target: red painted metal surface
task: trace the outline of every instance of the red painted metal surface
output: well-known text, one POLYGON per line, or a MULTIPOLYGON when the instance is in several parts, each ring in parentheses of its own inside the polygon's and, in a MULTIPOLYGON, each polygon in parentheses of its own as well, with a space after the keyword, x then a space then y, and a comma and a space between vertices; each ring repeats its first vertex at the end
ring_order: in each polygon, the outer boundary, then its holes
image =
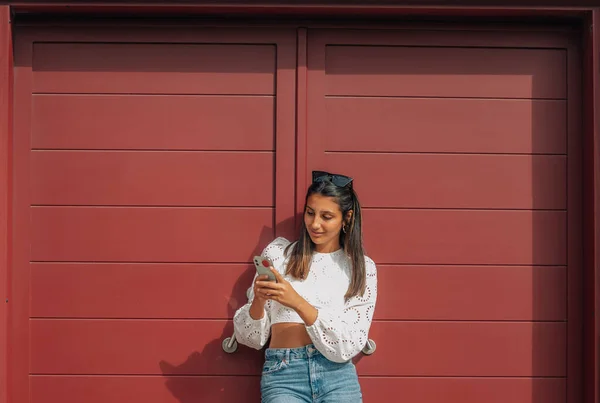
POLYGON ((567 320, 566 292, 567 269, 563 266, 522 266, 446 265, 405 265, 400 268, 396 265, 379 265, 379 272, 381 297, 375 316, 376 320, 439 320, 476 321, 480 320, 507 321, 563 321, 567 320))
POLYGON ((564 211, 503 210, 426 208, 407 209, 403 208, 383 209, 370 208, 364 211, 365 221, 369 223, 364 227, 365 243, 369 253, 381 263, 424 264, 549 265, 567 265, 567 217, 564 211), (381 233, 393 235, 383 237, 381 233))
MULTIPOLYGON (((103 264, 99 267, 95 264, 48 263, 31 263, 31 317, 115 318, 127 317, 140 318, 174 318, 227 319, 245 299, 245 292, 252 273, 245 264, 161 264, 135 263, 103 264), (217 283, 203 282, 216 267, 221 280, 217 283), (199 295, 216 303, 208 305, 195 303, 199 295), (107 294, 113 297, 98 304, 107 294), (156 298, 156 290, 160 290, 160 298, 156 298)), ((438 266, 432 265, 406 266, 400 271, 397 266, 381 264, 379 269, 381 295, 374 318, 385 320, 452 320, 563 321, 567 319, 566 294, 566 266, 438 266)))
POLYGON ((12 157, 10 151, 12 147, 12 71, 13 67, 12 52, 12 29, 10 19, 10 11, 8 6, 0 6, 0 302, 1 306, 0 311, 0 403, 7 403, 9 398, 8 385, 8 369, 9 365, 8 350, 9 333, 8 328, 9 320, 8 316, 9 280, 9 270, 11 258, 10 221, 11 201, 11 165, 12 157))
MULTIPOLYGON (((381 265, 381 279, 388 278, 387 291, 396 297, 383 297, 371 334, 386 360, 370 357, 359 362, 359 374, 384 376, 373 396, 391 389, 394 377, 426 376, 442 382, 448 376, 470 379, 477 377, 556 377, 555 382, 536 385, 536 392, 517 401, 539 403, 557 391, 556 401, 580 401, 580 303, 581 250, 578 243, 580 227, 579 112, 577 74, 577 49, 569 37, 521 32, 519 45, 509 35, 452 33, 435 37, 434 33, 324 31, 309 31, 308 104, 308 168, 343 171, 357 178, 356 185, 364 204, 366 251, 381 265), (520 350, 514 357, 508 346, 520 350), (502 360, 509 356, 510 367, 502 360), (550 311, 540 312, 542 305, 550 311)), ((502 394, 500 382, 489 389, 489 401, 502 394)))
MULTIPOLYGON (((142 397, 148 402, 229 401, 256 396, 261 353, 242 348, 232 357, 221 352, 220 341, 231 333, 230 316, 241 301, 251 273, 247 258, 276 233, 292 237, 293 216, 303 194, 296 166, 309 170, 322 164, 334 169, 371 169, 384 172, 380 179, 414 194, 407 200, 402 192, 377 193, 377 181, 356 178, 365 201, 367 251, 381 266, 382 294, 371 337, 378 342, 378 353, 358 363, 366 400, 393 395, 408 401, 504 401, 534 403, 577 401, 578 355, 570 349, 577 341, 580 264, 577 257, 578 203, 577 137, 577 87, 565 72, 578 72, 572 45, 560 34, 538 32, 530 35, 505 33, 410 33, 406 35, 308 31, 299 33, 298 47, 307 44, 308 55, 297 49, 295 33, 267 30, 205 35, 208 31, 154 30, 70 30, 58 28, 47 30, 24 30, 17 47, 16 156, 16 212, 15 279, 15 358, 13 386, 19 402, 49 399, 62 402, 89 401, 84 394, 94 391, 92 401, 133 401, 142 397), (275 126, 260 147, 248 149, 245 136, 225 129, 210 147, 191 134, 173 135, 173 150, 156 129, 145 144, 142 134, 155 126, 123 113, 123 123, 83 137, 53 116, 81 100, 105 122, 119 110, 114 104, 133 88, 155 123, 165 108, 158 97, 177 98, 162 81, 184 88, 186 52, 174 51, 176 63, 164 62, 163 70, 180 74, 149 71, 150 84, 134 73, 148 63, 146 48, 162 51, 166 43, 197 43, 186 48, 200 49, 205 42, 240 43, 277 48, 269 62, 250 69, 258 80, 240 84, 240 94, 200 73, 198 87, 224 92, 202 95, 227 98, 224 108, 252 125, 249 135, 268 122, 275 126), (392 53, 373 55, 387 60, 389 86, 365 85, 381 65, 331 46, 331 65, 326 63, 325 36, 334 45, 361 45, 360 52, 382 44, 394 49, 431 47, 417 55, 431 64, 437 47, 484 48, 478 58, 465 51, 450 64, 453 73, 445 77, 443 70, 429 71, 443 91, 433 97, 450 98, 437 114, 450 110, 446 132, 460 141, 454 150, 427 149, 426 141, 407 153, 402 142, 388 150, 378 130, 400 138, 413 127, 407 122, 380 123, 369 106, 356 108, 380 127, 372 131, 355 132, 353 141, 333 141, 319 134, 340 123, 333 112, 338 100, 349 103, 364 95, 379 97, 372 88, 379 88, 390 102, 382 102, 389 111, 434 109, 431 93, 418 93, 419 76, 399 86, 391 68, 417 71, 392 53), (238 205, 223 207, 223 200, 192 187, 189 194, 178 194, 196 170, 206 171, 205 160, 169 157, 183 151, 217 158, 212 165, 229 164, 242 151, 259 159, 269 153, 276 174, 263 185, 269 195, 240 192, 238 205), (486 84, 486 75, 476 69, 482 57, 494 59, 504 48, 528 62, 526 70, 515 68, 506 57, 496 57, 507 73, 502 87, 486 84), (484 111, 494 107, 515 125, 499 126, 480 118, 471 128, 456 106, 464 94, 484 111), (76 61, 66 70, 74 40, 103 44, 105 69, 76 61), (258 116, 226 106, 237 94, 275 101, 275 113, 258 116), (493 137, 515 130, 522 134, 492 145, 463 135, 471 129, 493 137), (124 175, 122 185, 110 181, 112 163, 145 173, 149 178, 124 175), (48 124, 39 124, 36 104, 43 96, 57 99, 53 113, 45 112, 48 124), (129 53, 145 63, 120 66, 117 47, 126 38, 129 53), (42 36, 64 57, 51 63, 43 57, 47 44, 30 45, 42 36), (364 69, 356 82, 336 76, 328 87, 327 65, 337 74, 352 75, 351 65, 364 69), (379 152, 394 152, 371 160, 363 138, 379 152), (226 135, 232 136, 232 148, 212 149, 226 135), (294 154, 294 130, 308 143, 294 154), (404 88, 413 90, 395 105, 396 90, 404 88), (301 107, 295 123, 296 100, 309 102, 304 114, 301 107), (496 164, 502 168, 488 172, 494 180, 483 181, 485 169, 496 164), (89 92, 109 100, 99 109, 89 92), (475 170, 469 181, 443 186, 475 170), (96 173, 98 179, 85 184, 85 172, 96 173), (122 131, 121 135, 98 139, 100 133, 122 131), (414 177, 400 182, 402 172, 411 169, 414 177), (212 284, 216 272, 225 279, 218 287, 212 284), (475 77, 479 88, 474 92, 467 77, 475 77), (275 82, 266 92, 255 84, 275 82), (266 65, 272 67, 269 81, 262 74, 266 65), (163 172, 153 171, 155 163, 162 164, 163 172), (66 189, 57 196, 51 187, 66 189), (434 196, 418 195, 427 191, 437 192, 434 196), (443 173, 436 183, 435 169, 443 173)), ((186 99, 177 110, 180 128, 192 132, 185 122, 195 118, 186 99)), ((211 172, 221 181, 233 180, 231 170, 211 172)), ((419 129, 431 138, 439 129, 425 125, 419 129)), ((83 105, 81 127, 92 127, 83 105)), ((258 165, 246 168, 248 175, 264 170, 258 165)), ((222 127, 217 118, 208 127, 222 127)), ((204 178, 200 186, 214 186, 204 178)), ((503 74, 497 64, 492 74, 503 74)), ((129 102, 132 111, 142 106, 129 102)))
MULTIPOLYGON (((296 206, 295 182, 296 168, 295 130, 296 106, 296 32, 290 30, 278 36, 275 82, 277 86, 276 93, 275 126, 275 187, 274 191, 275 201, 275 209, 274 226, 276 235, 292 239, 295 235, 295 219, 294 215, 296 206)), ((259 187, 256 191, 261 192, 264 187, 259 187)))
MULTIPOLYGON (((303 213, 304 205, 305 201, 303 197, 310 182, 309 173, 307 167, 307 152, 306 148, 307 144, 307 90, 308 68, 307 58, 308 54, 308 30, 305 28, 299 28, 297 32, 297 83, 296 88, 297 92, 296 97, 296 158, 296 216, 300 218, 303 213)), ((297 234, 300 228, 301 220, 297 219, 296 226, 297 234)))
POLYGON ((583 36, 583 43, 585 55, 584 62, 584 129, 583 174, 584 179, 583 202, 585 220, 583 229, 584 243, 584 263, 585 267, 584 276, 584 346, 586 359, 583 367, 585 403, 595 403, 599 401, 600 395, 599 345, 600 341, 600 319, 597 314, 600 310, 600 295, 599 291, 600 279, 598 263, 600 262, 597 243, 600 238, 600 217, 597 212, 600 205, 599 187, 600 183, 600 165, 598 161, 600 154, 600 120, 597 115, 600 103, 600 88, 599 84, 600 62, 598 49, 600 48, 600 10, 594 10, 586 21, 586 29, 583 36))
POLYGON ((29 206, 28 183, 18 178, 29 178, 28 159, 30 136, 18 133, 30 133, 31 103, 31 93, 28 89, 31 82, 31 46, 23 46, 15 33, 14 66, 14 76, 13 172, 14 183, 13 188, 13 256, 11 268, 11 298, 12 302, 10 306, 11 319, 10 364, 10 403, 19 402, 29 403, 29 302, 30 296, 28 290, 29 284, 28 267, 30 259, 29 250, 29 206))
POLYGON ((89 95, 81 94, 67 96, 57 95, 37 95, 32 99, 34 104, 32 134, 32 147, 36 149, 75 149, 98 150, 110 149, 133 150, 163 150, 167 149, 186 151, 203 150, 228 151, 240 149, 250 151, 274 151, 274 127, 271 121, 275 102, 273 96, 247 97, 226 96, 210 98, 192 95, 155 95, 145 94, 134 97, 106 94, 89 95), (108 120, 97 114, 98 109, 115 118, 108 120), (226 111, 236 111, 236 119, 231 119, 226 111), (198 136, 198 133, 210 133, 210 136, 198 136), (75 121, 70 117, 74 115, 81 117, 75 121), (149 115, 148 111, 160 111, 149 115))
POLYGON ((31 250, 30 255, 32 261, 113 262, 247 262, 275 235, 272 226, 274 212, 272 208, 220 207, 200 207, 186 208, 175 206, 151 208, 131 207, 120 207, 34 206, 29 209, 31 218, 29 241, 31 250), (230 231, 239 226, 244 226, 241 231, 230 231))
MULTIPOLYGON (((430 151, 423 147, 424 153, 389 152, 371 153, 347 152, 333 152, 327 155, 328 163, 345 172, 353 172, 365 207, 470 208, 531 209, 562 210, 566 208, 567 200, 565 190, 567 186, 566 155, 494 154, 436 154, 433 145, 430 151), (382 172, 394 172, 394 186, 382 188, 381 183, 369 179, 380 176, 382 172), (465 194, 465 189, 485 189, 485 191, 465 194)), ((404 122, 395 127, 413 127, 404 122)), ((449 137, 449 131, 442 129, 445 138, 449 137)), ((439 114, 439 120, 444 121, 443 114, 439 114)), ((479 134, 488 132, 483 127, 479 134)), ((379 136, 373 134, 373 142, 379 136)))
POLYGON ((42 44, 34 44, 33 55, 33 75, 32 91, 37 94, 81 93, 86 94, 106 93, 115 94, 161 94, 226 95, 274 95, 274 70, 275 46, 257 44, 249 45, 224 44, 219 46, 203 44, 109 44, 105 43, 87 44, 42 44), (75 59, 74 54, 80 55, 75 59))
POLYGON ((581 37, 572 35, 568 46, 566 50, 567 54, 568 109, 567 136, 567 234, 568 275, 567 304, 568 308, 567 361, 567 401, 579 402, 583 397, 582 365, 583 349, 582 337, 583 313, 583 269, 582 226, 583 213, 582 202, 582 137, 583 127, 581 75, 583 71, 581 60, 583 56, 580 45, 581 37))
MULTIPOLYGON (((16 218, 22 229, 16 233, 15 286, 21 297, 15 304, 16 328, 21 336, 14 344, 15 401, 78 401, 90 386, 116 387, 128 400, 147 379, 118 376, 124 374, 153 375, 149 388, 164 388, 149 399, 155 401, 193 401, 206 396, 207 401, 239 401, 258 394, 258 384, 230 375, 259 372, 260 352, 241 349, 235 356, 222 352, 221 340, 232 333, 230 318, 243 301, 253 273, 249 261, 274 235, 292 236, 294 212, 295 47, 295 30, 186 29, 184 35, 168 36, 157 30, 86 31, 64 29, 35 31, 24 28, 18 38, 16 83, 20 105, 16 112, 16 218), (79 331, 95 333, 91 339, 85 336, 78 348, 101 353, 87 368, 68 358, 58 377, 51 367, 55 339, 73 340, 79 331), (212 376, 207 378, 179 377, 200 372, 212 376), (110 375, 98 383, 94 375, 110 375), (91 57, 82 62, 81 53, 91 57), (146 357, 139 362, 136 353, 146 357)), ((101 389, 94 398, 116 401, 108 390, 101 389)))
POLYGON ((360 381, 365 396, 391 396, 398 401, 409 402, 423 402, 454 403, 467 401, 493 403, 517 402, 563 403, 566 392, 565 380, 558 378, 520 378, 500 377, 496 378, 474 377, 426 377, 406 378, 365 377, 360 381))
MULTIPOLYGON (((231 317, 237 308, 246 302, 246 290, 253 277, 252 266, 247 264, 210 263, 44 263, 31 263, 31 316, 37 318, 58 317, 83 318, 141 318, 217 319, 224 320, 231 317), (213 302, 209 304, 197 303, 200 295, 204 300, 213 302), (218 273, 218 281, 206 281, 218 273), (101 300, 105 301, 101 305, 97 302, 101 300)), ((544 310, 552 310, 552 305, 544 310)))
MULTIPOLYGON (((411 378, 361 377, 361 384, 364 396, 391 396, 398 401, 452 403, 463 402, 467 394, 475 402, 497 403, 531 401, 547 403, 561 403, 565 394, 565 385, 560 379, 548 378, 433 378, 429 377, 411 378)), ((55 396, 60 403, 78 403, 82 401, 93 403, 129 403, 136 399, 149 403, 196 403, 198 399, 175 398, 168 391, 162 379, 155 377, 92 377, 81 379, 62 377, 55 380, 51 377, 38 376, 32 379, 32 401, 38 401, 48 396, 55 396)), ((232 394, 224 377, 197 377, 179 376, 173 378, 169 386, 181 396, 197 396, 204 402, 232 402, 240 396, 252 396, 258 393, 259 377, 251 376, 237 377, 235 386, 240 390, 239 394, 232 394), (218 389, 224 392, 214 392, 218 389)))
MULTIPOLYGON (((234 356, 224 353, 221 347, 221 342, 226 335, 231 335, 233 329, 230 321, 222 320, 209 320, 201 321, 191 320, 153 319, 146 320, 136 319, 119 320, 99 319, 92 320, 48 319, 31 320, 31 374, 47 375, 51 374, 78 375, 197 375, 223 376, 260 374, 262 352, 242 347, 234 356), (190 365, 183 364, 191 357, 199 353, 199 357, 190 365), (170 365, 161 365, 164 361, 170 365)), ((230 388, 235 385, 236 378, 232 378, 230 388)))
MULTIPOLYGON (((191 320, 104 320, 32 319, 31 324, 31 373, 36 374, 86 374, 161 375, 160 360, 180 364, 185 361, 190 353, 201 349, 202 357, 193 366, 170 370, 169 374, 226 375, 260 375, 261 352, 242 347, 235 356, 223 356, 219 338, 232 330, 230 322, 213 320, 201 324, 191 320)), ((465 377, 480 376, 503 377, 566 377, 566 324, 558 322, 468 322, 386 321, 378 322, 371 335, 377 342, 377 348, 386 353, 362 359, 359 365, 359 374, 366 376, 428 376, 443 377, 450 376, 465 377)))
POLYGON ((106 151, 35 151, 31 153, 32 173, 32 205, 77 205, 214 206, 274 207, 274 199, 268 189, 273 189, 274 161, 272 152, 155 151, 151 152, 129 151, 116 152, 106 151), (199 177, 198 172, 212 172, 212 174, 199 177), (222 186, 228 183, 236 186, 222 186), (261 188, 267 191, 256 191, 261 188), (246 167, 240 171, 240 166, 246 167))
MULTIPOLYGON (((79 403, 84 401, 88 403, 129 403, 134 402, 157 403, 235 402, 242 402, 251 401, 251 396, 259 396, 259 376, 226 377, 222 376, 191 376, 179 375, 166 378, 157 376, 91 376, 87 377, 53 376, 37 376, 31 378, 31 402, 47 401, 49 395, 57 402, 66 403, 79 403)), ((203 354, 191 355, 187 361, 188 365, 192 365, 199 360, 204 359, 203 354)), ((520 387, 523 393, 527 387, 520 387)), ((544 402, 555 403, 552 399, 544 402)), ((164 363, 165 368, 169 365, 164 363)))
POLYGON ((325 104, 331 117, 327 122, 325 148, 340 151, 369 151, 392 152, 401 150, 415 152, 460 152, 510 154, 566 154, 566 134, 564 130, 567 120, 565 96, 558 99, 547 100, 507 99, 501 103, 488 99, 466 98, 459 99, 437 98, 379 98, 374 100, 370 98, 327 98, 325 104), (412 129, 402 136, 397 136, 397 127, 408 126, 412 129), (342 118, 348 113, 357 117, 355 122, 342 118), (446 134, 449 125, 456 133, 451 137, 446 134), (508 118, 501 121, 495 119, 500 115, 508 118), (489 120, 496 120, 496 124, 490 127, 489 120), (430 119, 440 115, 443 119, 430 119), (370 133, 369 137, 364 136, 365 131, 370 133), (534 141, 542 137, 544 141, 534 141))
POLYGON ((508 49, 498 49, 494 51, 484 48, 446 48, 442 45, 434 48, 416 47, 396 48, 392 47, 342 46, 330 45, 326 52, 326 72, 324 92, 326 96, 396 96, 401 93, 403 97, 437 97, 450 98, 457 97, 485 99, 493 98, 564 99, 566 95, 566 82, 555 79, 566 74, 565 52, 550 50, 508 49), (489 62, 483 71, 479 59, 489 62), (362 60, 359 65, 355 60, 362 60))
POLYGON ((527 2, 516 0, 493 1, 489 0, 440 0, 364 1, 357 1, 350 4, 341 0, 325 1, 298 1, 291 3, 284 1, 220 2, 217 6, 214 1, 174 2, 148 1, 129 2, 122 4, 108 1, 100 2, 80 2, 74 4, 32 0, 34 1, 13 1, 9 2, 17 12, 28 13, 90 15, 99 14, 119 14, 132 16, 147 15, 158 15, 162 17, 172 15, 198 15, 279 16, 283 15, 333 17, 347 16, 351 17, 412 16, 441 16, 512 17, 532 16, 539 17, 580 17, 583 11, 597 5, 594 0, 534 0, 527 2))
POLYGON ((591 162, 586 165, 586 172, 589 168, 593 173, 591 187, 593 194, 593 237, 587 242, 593 253, 593 265, 589 267, 593 274, 594 299, 589 303, 595 314, 589 319, 593 328, 591 344, 593 345, 590 356, 592 357, 594 371, 592 371, 590 383, 594 385, 593 398, 595 402, 600 402, 600 318, 598 314, 600 310, 600 248, 598 244, 600 240, 600 213, 599 209, 600 203, 600 117, 598 113, 600 102, 600 59, 598 50, 600 46, 600 9, 595 9, 593 13, 593 22, 594 26, 593 35, 594 40, 592 70, 593 103, 594 107, 592 114, 594 118, 593 130, 589 134, 593 140, 590 149, 593 153, 591 162))
MULTIPOLYGON (((418 6, 472 6, 503 7, 516 6, 536 8, 553 7, 560 8, 589 7, 595 5, 594 0, 556 0, 552 1, 544 0, 528 0, 524 1, 512 0, 506 0, 500 1, 492 0, 375 0, 373 1, 358 1, 351 4, 357 7, 365 7, 369 5, 374 7, 383 6, 410 6, 414 9, 418 6)), ((168 2, 161 0, 131 0, 124 4, 116 0, 92 1, 79 1, 77 5, 98 6, 120 5, 127 6, 165 6, 169 5, 178 6, 215 6, 213 1, 202 0, 196 1, 183 0, 168 2)), ((228 1, 221 1, 219 5, 230 8, 266 8, 270 6, 291 6, 284 0, 264 0, 260 1, 250 2, 228 1)), ((302 0, 295 3, 296 6, 310 6, 323 8, 327 6, 339 8, 350 8, 347 3, 342 0, 302 0)), ((51 0, 15 0, 6 2, 15 6, 31 4, 32 6, 51 5, 58 7, 65 7, 69 2, 58 3, 51 0)))

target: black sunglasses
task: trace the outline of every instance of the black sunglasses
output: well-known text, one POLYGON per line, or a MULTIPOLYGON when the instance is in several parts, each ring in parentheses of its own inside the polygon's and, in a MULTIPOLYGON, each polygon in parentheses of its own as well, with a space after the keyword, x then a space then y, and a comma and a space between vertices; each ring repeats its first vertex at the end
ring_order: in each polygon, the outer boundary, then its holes
POLYGON ((353 178, 344 175, 334 174, 323 171, 312 171, 312 183, 321 182, 327 180, 331 182, 335 185, 339 187, 345 187, 352 184, 353 178))

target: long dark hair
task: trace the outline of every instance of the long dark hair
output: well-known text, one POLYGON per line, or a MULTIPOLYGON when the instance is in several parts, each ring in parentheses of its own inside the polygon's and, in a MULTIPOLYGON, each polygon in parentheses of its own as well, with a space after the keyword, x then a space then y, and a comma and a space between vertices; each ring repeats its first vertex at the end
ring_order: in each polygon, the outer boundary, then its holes
MULTIPOLYGON (((314 194, 333 198, 339 206, 342 213, 342 220, 345 231, 340 231, 340 244, 351 261, 351 280, 345 296, 346 300, 355 296, 364 294, 366 286, 366 276, 364 252, 362 238, 362 219, 360 203, 351 183, 344 187, 338 186, 328 180, 322 180, 311 184, 307 191, 303 214, 306 214, 306 205, 309 197, 314 194), (349 211, 353 211, 348 222, 346 218, 349 211)), ((298 279, 305 279, 308 275, 313 254, 315 250, 315 246, 310 237, 303 218, 298 241, 288 246, 286 253, 290 252, 286 270, 286 274, 298 279)))

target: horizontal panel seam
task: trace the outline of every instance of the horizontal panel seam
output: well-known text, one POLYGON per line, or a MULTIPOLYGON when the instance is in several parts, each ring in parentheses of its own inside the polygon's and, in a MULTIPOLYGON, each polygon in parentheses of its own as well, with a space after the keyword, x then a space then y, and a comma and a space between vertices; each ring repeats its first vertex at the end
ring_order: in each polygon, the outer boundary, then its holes
POLYGON ((228 153, 237 154, 241 153, 254 154, 258 154, 262 153, 267 154, 274 154, 275 150, 245 150, 241 149, 235 150, 207 149, 157 149, 159 148, 151 149, 126 149, 122 148, 108 149, 97 149, 75 148, 70 149, 58 148, 32 148, 31 152, 95 152, 112 153, 110 152, 119 153, 161 153, 165 152, 172 153, 210 153, 221 154, 228 153))
MULTIPOLYGON (((225 262, 189 261, 113 261, 107 260, 101 261, 95 260, 91 261, 71 260, 73 261, 55 260, 30 260, 29 263, 34 264, 121 264, 144 265, 169 264, 170 265, 197 265, 195 264, 209 265, 253 264, 251 261, 225 262)), ((527 268, 532 267, 566 267, 566 265, 561 263, 551 264, 501 263, 433 263, 395 262, 377 261, 377 266, 427 266, 434 267, 438 266, 445 267, 477 267, 481 266, 486 267, 523 267, 527 268)))
POLYGON ((243 98, 269 98, 273 99, 276 95, 273 93, 250 93, 246 94, 226 93, 169 93, 119 92, 91 93, 93 92, 32 92, 31 96, 76 96, 80 97, 87 96, 94 97, 98 96, 139 97, 186 97, 220 97, 243 98))
POLYGON ((114 209, 124 209, 128 208, 143 209, 209 209, 232 210, 238 209, 257 210, 273 210, 274 206, 224 206, 218 205, 214 206, 206 205, 201 205, 197 206, 191 205, 66 205, 54 204, 50 205, 44 204, 31 204, 30 208, 45 208, 49 209, 56 208, 84 208, 97 209, 101 208, 114 209))
POLYGON ((363 212, 366 211, 384 210, 387 211, 391 210, 400 211, 406 210, 431 211, 446 211, 450 212, 459 211, 467 211, 498 212, 512 212, 516 211, 523 212, 559 212, 563 213, 567 212, 567 209, 537 209, 515 208, 479 208, 467 207, 463 208, 441 207, 438 208, 434 207, 376 207, 366 206, 362 208, 363 212))
POLYGON ((370 155, 368 154, 377 155, 407 155, 430 156, 490 156, 509 157, 513 156, 536 157, 544 157, 548 156, 553 157, 562 157, 567 158, 567 153, 533 153, 511 152, 497 153, 499 152, 475 152, 453 151, 432 152, 410 151, 387 151, 365 150, 324 150, 324 154, 329 154, 370 155))
MULTIPOLYGON (((433 263, 377 263, 377 267, 400 267, 413 266, 421 268, 436 268, 440 267, 457 268, 471 268, 476 267, 497 268, 501 269, 510 268, 520 268, 524 269, 537 268, 556 268, 565 269, 568 267, 563 264, 503 264, 479 264, 433 263)), ((80 264, 91 265, 155 265, 159 264, 180 265, 239 265, 252 264, 252 262, 188 262, 140 262, 118 261, 30 261, 31 264, 61 264, 76 265, 80 264)))
MULTIPOLYGON (((231 322, 233 318, 151 318, 105 317, 30 317, 29 320, 38 322, 43 321, 53 322, 56 321, 75 322, 79 321, 112 322, 188 322, 231 322)), ((452 320, 434 319, 428 320, 424 319, 420 320, 384 319, 375 319, 372 323, 399 323, 408 324, 412 323, 445 324, 470 324, 468 325, 486 324, 567 324, 568 320, 473 320, 452 320)))
MULTIPOLYGON (((75 378, 84 377, 119 377, 166 378, 190 377, 195 378, 229 378, 244 377, 259 378, 260 374, 220 374, 216 375, 210 374, 147 374, 91 374, 69 373, 34 373, 28 374, 32 377, 71 377, 75 378)), ((410 376, 406 375, 359 375, 361 379, 378 378, 401 379, 487 379, 510 380, 533 379, 531 380, 542 379, 547 379, 566 380, 566 376, 475 376, 471 375, 459 376, 447 376, 433 375, 429 376, 419 375, 410 376)))
MULTIPOLYGON (((124 209, 128 208, 143 209, 219 209, 226 210, 239 209, 262 210, 273 210, 273 206, 209 206, 201 205, 197 206, 191 205, 108 205, 101 204, 97 205, 78 205, 45 204, 33 204, 28 207, 49 209, 58 208, 71 208, 76 209, 80 208, 101 209, 124 209)), ((440 212, 440 211, 449 212, 540 212, 566 213, 567 209, 544 209, 498 208, 456 208, 442 207, 438 208, 432 207, 369 207, 362 207, 362 211, 388 211, 392 210, 397 211, 433 211, 440 212)))
POLYGON ((530 97, 483 97, 463 96, 465 97, 457 96, 436 96, 414 95, 371 95, 349 94, 323 94, 326 99, 400 99, 423 100, 486 100, 509 101, 548 101, 553 102, 558 101, 566 103, 568 99, 565 97, 548 97, 544 98, 530 97))

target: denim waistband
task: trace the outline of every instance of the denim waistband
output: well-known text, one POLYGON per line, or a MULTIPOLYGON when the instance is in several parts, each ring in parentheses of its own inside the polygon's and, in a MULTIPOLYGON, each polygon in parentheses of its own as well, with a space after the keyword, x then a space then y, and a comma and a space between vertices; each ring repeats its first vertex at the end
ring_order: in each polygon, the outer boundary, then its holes
POLYGON ((318 350, 313 344, 310 344, 305 346, 296 348, 283 348, 279 349, 267 348, 265 351, 265 359, 278 360, 284 360, 289 361, 295 359, 304 359, 322 354, 318 350))

